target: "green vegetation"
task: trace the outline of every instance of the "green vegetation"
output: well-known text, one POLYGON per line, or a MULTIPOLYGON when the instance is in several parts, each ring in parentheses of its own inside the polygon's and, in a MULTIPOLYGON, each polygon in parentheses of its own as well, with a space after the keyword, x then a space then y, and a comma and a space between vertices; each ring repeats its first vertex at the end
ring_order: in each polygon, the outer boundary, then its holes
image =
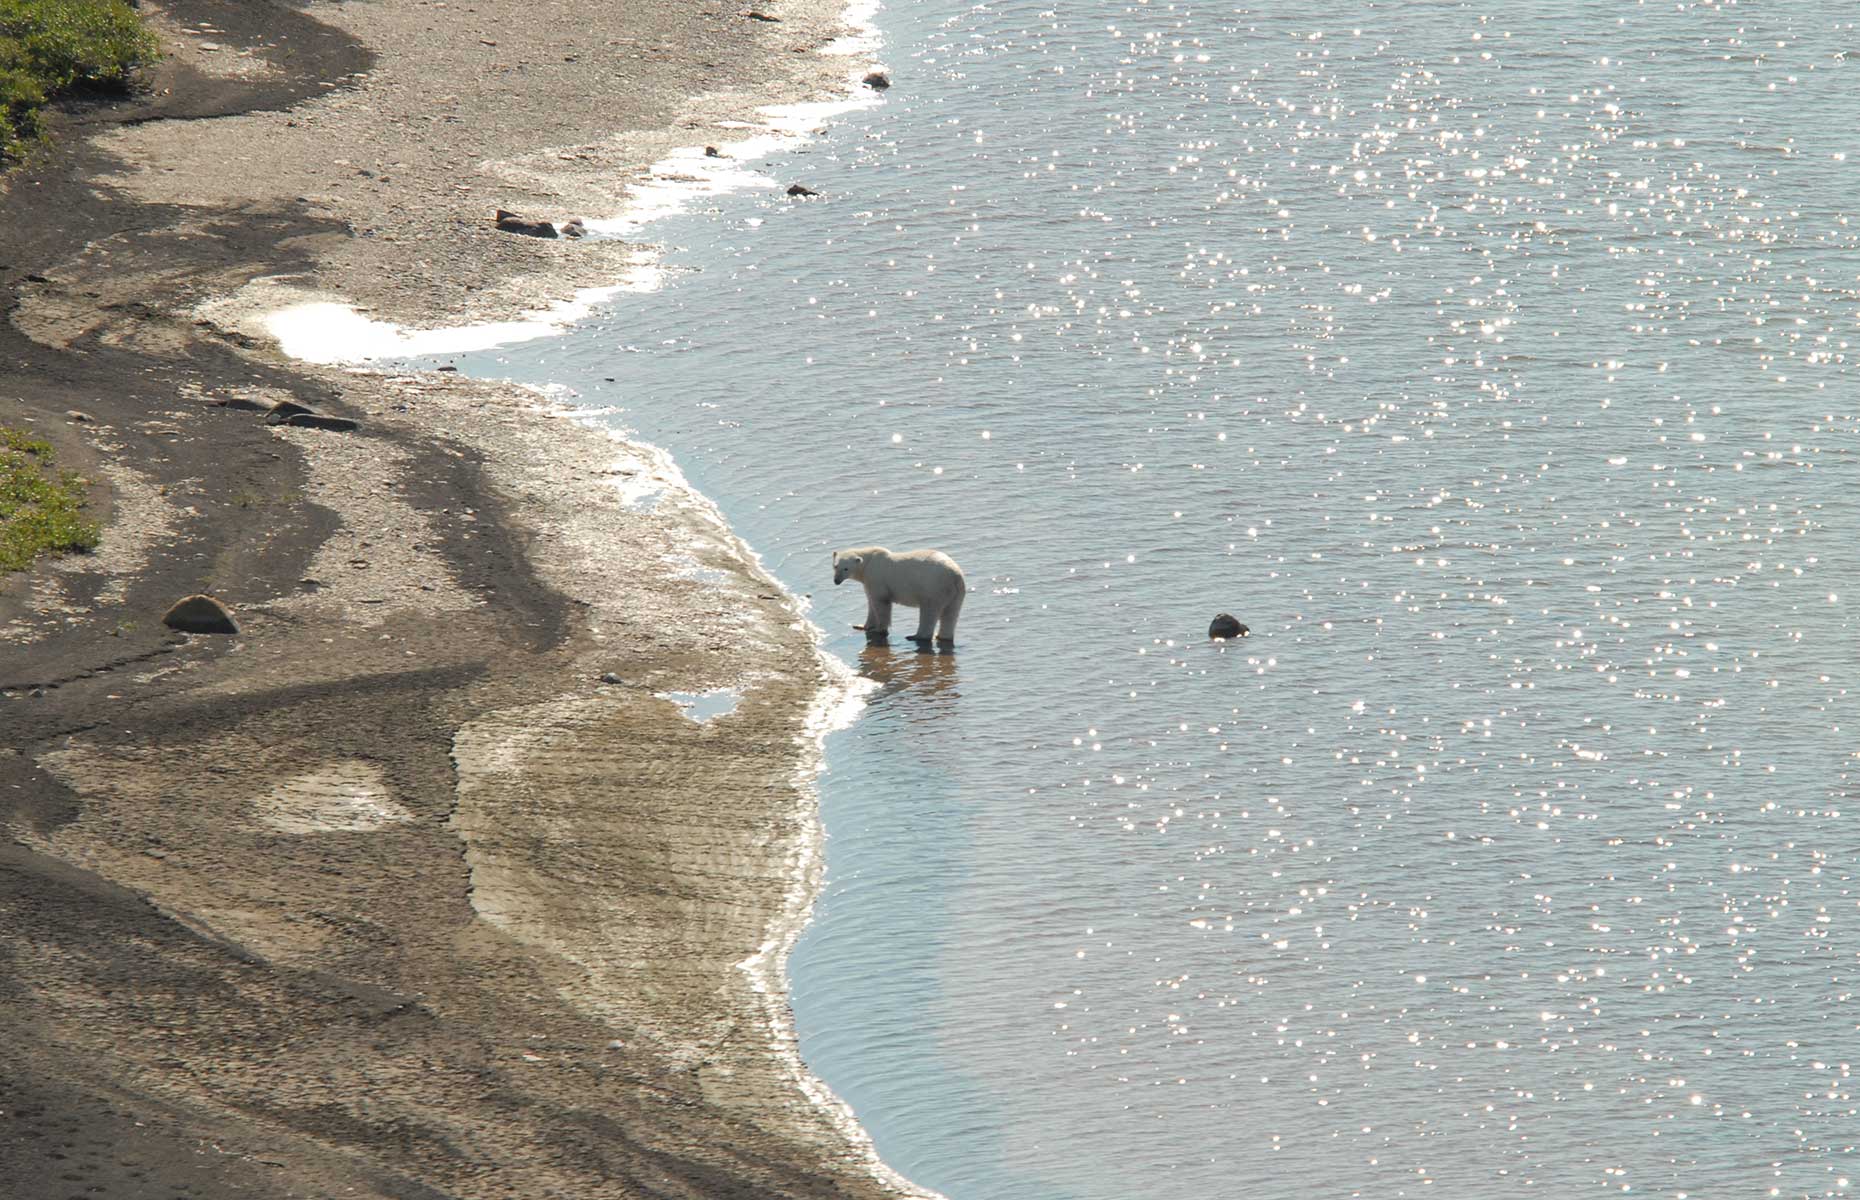
POLYGON ((16 429, 0 426, 0 572, 24 570, 41 554, 89 550, 98 544, 100 525, 81 516, 85 501, 82 482, 72 472, 55 473, 51 460, 51 446, 16 429))
POLYGON ((41 134, 39 110, 52 98, 88 89, 126 91, 134 67, 157 56, 157 44, 133 9, 121 0, 0 0, 0 163, 20 156, 41 134))

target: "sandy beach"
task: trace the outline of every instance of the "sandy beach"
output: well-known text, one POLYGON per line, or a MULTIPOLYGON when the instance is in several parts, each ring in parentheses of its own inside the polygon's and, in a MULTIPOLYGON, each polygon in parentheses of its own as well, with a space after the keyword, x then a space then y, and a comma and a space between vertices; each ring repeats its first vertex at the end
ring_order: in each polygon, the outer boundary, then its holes
POLYGON ((286 358, 265 333, 264 314, 305 299, 348 302, 376 319, 422 327, 511 318, 620 277, 637 249, 617 240, 533 239, 496 230, 497 208, 555 222, 613 215, 671 147, 728 142, 761 104, 807 100, 840 85, 849 63, 816 53, 841 31, 837 4, 396 0, 301 5, 182 0, 143 6, 169 54, 135 98, 65 111, 55 148, 3 179, 0 424, 29 428, 86 478, 105 533, 97 551, 0 581, 0 1150, 0 1196, 533 1197, 889 1196, 907 1193, 799 1068, 778 983, 782 943, 813 887, 815 739, 834 690, 805 621, 709 508, 651 453, 617 444, 525 392, 456 378, 316 368, 286 358), (204 590, 233 608, 238 635, 178 635, 160 622, 176 598, 204 590), (666 695, 737 689, 729 715, 699 724, 666 695), (269 423, 282 400, 358 424, 350 430, 269 423), (625 484, 662 486, 657 506, 628 505, 625 484))

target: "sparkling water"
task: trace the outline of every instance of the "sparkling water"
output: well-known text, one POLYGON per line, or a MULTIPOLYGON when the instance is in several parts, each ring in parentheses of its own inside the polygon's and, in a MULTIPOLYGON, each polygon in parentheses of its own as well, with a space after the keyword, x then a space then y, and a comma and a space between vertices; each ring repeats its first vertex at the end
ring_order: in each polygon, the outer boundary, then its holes
POLYGON ((743 194, 661 226, 675 280, 659 294, 622 298, 572 338, 482 356, 470 369, 565 385, 624 429, 670 449, 877 690, 862 721, 828 745, 829 885, 790 968, 803 1051, 903 1173, 958 1200, 1251 1196, 1838 1196, 1860 1171, 1853 1062, 1860 1057, 1860 629, 1860 385, 1851 359, 1859 329, 1860 14, 1848 0, 1689 3, 956 5, 929 0, 880 13, 894 85, 885 102, 769 168, 823 195, 743 194), (956 654, 863 646, 857 587, 831 587, 830 550, 864 543, 945 549, 971 582, 956 654), (1206 639, 1221 610, 1252 627, 1243 641, 1206 639))

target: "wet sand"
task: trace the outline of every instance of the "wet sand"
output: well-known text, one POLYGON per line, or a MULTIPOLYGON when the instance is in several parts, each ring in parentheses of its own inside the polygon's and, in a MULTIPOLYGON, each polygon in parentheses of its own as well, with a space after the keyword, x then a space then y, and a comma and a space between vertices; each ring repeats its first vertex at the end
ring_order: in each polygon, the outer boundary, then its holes
POLYGON ((0 1196, 535 1197, 887 1196, 904 1192, 799 1070, 778 989, 781 942, 812 886, 814 734, 832 687, 805 623, 704 502, 676 485, 652 508, 626 505, 621 486, 666 469, 524 393, 449 376, 345 372, 285 360, 254 317, 293 298, 337 298, 409 326, 507 318, 619 276, 633 249, 615 241, 530 240, 491 228, 496 207, 546 219, 608 216, 669 147, 725 141, 758 104, 814 97, 847 68, 813 52, 838 32, 834 6, 809 1, 736 4, 508 2, 277 5, 184 0, 146 8, 173 53, 135 99, 68 110, 57 147, 3 181, 0 424, 30 427, 89 479, 106 534, 98 551, 0 581, 0 1097, 0 1196), (237 636, 177 635, 160 624, 169 603, 208 590, 237 611, 237 636), (284 399, 361 423, 351 432, 268 425, 265 410, 284 399), (699 725, 660 693, 740 688, 734 711, 699 725))

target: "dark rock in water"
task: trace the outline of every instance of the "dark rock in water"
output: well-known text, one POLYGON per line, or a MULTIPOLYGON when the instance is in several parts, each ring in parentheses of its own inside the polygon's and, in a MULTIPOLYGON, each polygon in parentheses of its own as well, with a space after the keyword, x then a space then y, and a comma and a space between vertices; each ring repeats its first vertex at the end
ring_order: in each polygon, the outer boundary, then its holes
POLYGON ((718 147, 710 145, 704 147, 704 153, 706 157, 719 158, 726 157, 718 147))
POLYGON ((351 432, 360 429, 360 423, 352 419, 309 413, 301 413, 291 416, 286 424, 292 427, 309 428, 337 432, 351 432))
POLYGON ((886 90, 891 86, 891 82, 886 74, 881 71, 873 71, 864 76, 863 83, 876 90, 886 90))
POLYGON ((506 210, 498 209, 495 216, 496 226, 500 231, 541 238, 552 239, 559 236, 555 226, 548 221, 532 220, 506 210))
POLYGON ((786 194, 790 196, 799 197, 807 197, 818 196, 820 193, 799 183, 790 184, 786 194))
POLYGON ((1214 618, 1209 629, 1209 637, 1213 639, 1228 639, 1247 636, 1250 629, 1230 614, 1221 613, 1214 618))
POLYGON ((455 373, 459 370, 455 365, 447 364, 436 368, 437 372, 448 373, 455 373))
POLYGON ((270 409, 266 418, 266 423, 273 425, 287 424, 296 416, 309 414, 313 411, 307 407, 288 401, 280 401, 270 409))
POLYGON ((164 625, 182 632, 212 634, 238 634, 239 628, 230 609, 219 601, 202 593, 182 598, 163 617, 164 625))
POLYGON ((782 18, 754 9, 744 11, 742 15, 752 20, 771 23, 779 23, 782 18))
POLYGON ((587 231, 582 218, 573 218, 558 228, 561 235, 570 238, 580 238, 586 235, 587 231))

